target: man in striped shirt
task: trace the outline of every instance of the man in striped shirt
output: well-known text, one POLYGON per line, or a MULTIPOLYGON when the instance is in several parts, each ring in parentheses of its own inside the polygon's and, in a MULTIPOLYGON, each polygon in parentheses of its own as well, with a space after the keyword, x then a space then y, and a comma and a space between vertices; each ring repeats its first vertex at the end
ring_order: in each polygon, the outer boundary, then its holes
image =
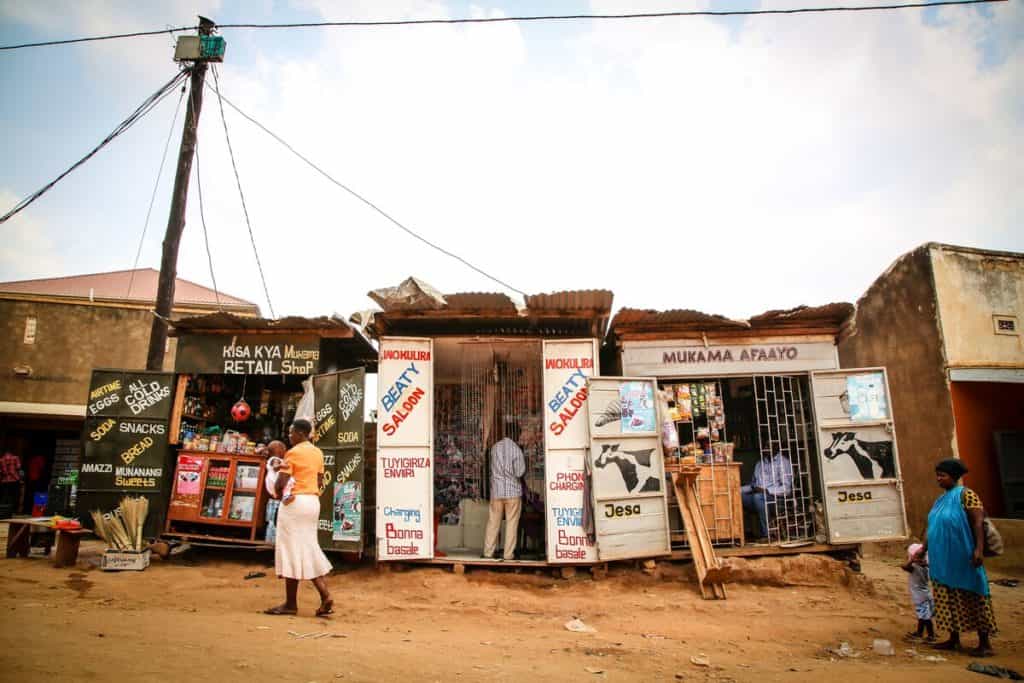
POLYGON ((484 552, 484 558, 492 558, 496 547, 503 515, 506 520, 506 529, 503 556, 504 561, 514 559, 521 508, 522 486, 519 479, 525 474, 525 459, 522 451, 516 442, 519 435, 517 423, 509 423, 506 436, 491 448, 491 494, 488 523, 486 529, 484 552))

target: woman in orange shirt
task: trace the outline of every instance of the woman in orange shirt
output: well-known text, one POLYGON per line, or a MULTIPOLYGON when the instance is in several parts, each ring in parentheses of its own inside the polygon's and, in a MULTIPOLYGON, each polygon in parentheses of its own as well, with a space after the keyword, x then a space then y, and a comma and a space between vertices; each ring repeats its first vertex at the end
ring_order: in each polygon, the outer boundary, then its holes
POLYGON ((317 535, 320 512, 320 492, 324 479, 324 461, 322 452, 309 441, 313 426, 308 420, 296 419, 289 430, 289 438, 292 448, 286 453, 284 466, 279 470, 276 486, 276 496, 279 500, 290 477, 295 482, 291 493, 294 499, 278 508, 275 547, 275 566, 278 577, 285 579, 286 600, 283 604, 266 610, 267 615, 297 615, 297 591, 300 580, 311 580, 320 595, 321 603, 315 616, 327 616, 333 612, 333 604, 325 578, 333 567, 319 546, 317 535))

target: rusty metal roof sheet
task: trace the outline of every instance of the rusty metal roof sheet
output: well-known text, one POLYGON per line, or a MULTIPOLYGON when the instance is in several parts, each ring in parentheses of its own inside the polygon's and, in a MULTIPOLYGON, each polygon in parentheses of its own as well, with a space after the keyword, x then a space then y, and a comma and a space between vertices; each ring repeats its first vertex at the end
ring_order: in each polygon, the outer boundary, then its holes
POLYGON ((617 312, 610 325, 612 331, 621 326, 656 326, 709 325, 733 328, 747 328, 751 325, 745 321, 734 320, 715 314, 710 314, 690 309, 680 309, 664 311, 659 311, 647 309, 634 309, 624 308, 617 312))
POLYGON ((471 312, 472 311, 507 311, 514 315, 517 311, 517 307, 514 301, 507 295, 503 293, 480 292, 444 294, 447 304, 442 310, 471 312))
POLYGON ((359 333, 355 327, 343 320, 333 317, 322 316, 314 318, 291 316, 278 319, 255 318, 239 316, 224 312, 219 312, 201 316, 188 317, 172 321, 171 325, 175 333, 231 330, 246 331, 308 331, 313 333, 321 331, 341 332, 331 336, 354 336, 359 333))
POLYGON ((780 325, 792 323, 823 323, 835 325, 839 325, 848 318, 854 310, 853 304, 846 302, 836 302, 814 307, 804 306, 783 310, 771 310, 748 319, 752 327, 760 327, 780 325))
POLYGON ((440 308, 404 309, 374 312, 373 323, 366 329, 371 335, 402 334, 536 334, 544 336, 558 336, 564 334, 591 336, 603 336, 612 303, 612 292, 605 290, 583 290, 558 292, 526 296, 526 308, 520 309, 512 298, 502 293, 477 292, 444 294, 446 305, 440 308))
POLYGON ((591 311, 610 313, 613 300, 613 292, 609 290, 570 290, 526 296, 526 307, 531 313, 554 312, 591 311))
POLYGON ((805 306, 782 310, 771 310, 744 320, 731 319, 724 316, 692 310, 674 310, 664 311, 633 309, 622 309, 614 317, 609 327, 612 334, 622 330, 657 332, 662 329, 668 332, 682 330, 748 330, 783 329, 787 327, 808 327, 817 325, 838 328, 854 310, 853 304, 838 302, 813 307, 805 306))

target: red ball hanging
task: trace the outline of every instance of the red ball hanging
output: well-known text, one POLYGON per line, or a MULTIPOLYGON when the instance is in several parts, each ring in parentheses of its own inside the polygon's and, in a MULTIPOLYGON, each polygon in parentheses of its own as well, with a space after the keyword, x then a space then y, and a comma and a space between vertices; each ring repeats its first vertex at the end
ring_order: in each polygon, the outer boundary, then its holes
POLYGON ((247 421, 250 417, 252 413, 251 408, 247 402, 243 400, 239 400, 231 409, 231 415, 235 422, 241 423, 247 421))

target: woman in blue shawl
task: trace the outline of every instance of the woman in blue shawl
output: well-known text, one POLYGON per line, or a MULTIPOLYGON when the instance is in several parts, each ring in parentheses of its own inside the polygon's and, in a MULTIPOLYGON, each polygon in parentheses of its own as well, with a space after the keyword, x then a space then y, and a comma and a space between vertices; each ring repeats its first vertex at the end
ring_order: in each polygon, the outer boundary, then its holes
POLYGON ((997 631, 986 572, 982 565, 984 543, 982 502, 975 492, 963 486, 959 481, 968 470, 959 459, 945 459, 936 466, 936 482, 945 491, 936 501, 928 517, 926 536, 919 554, 928 553, 935 608, 936 627, 949 631, 949 639, 933 647, 943 650, 954 650, 960 648, 960 631, 978 631, 979 646, 969 654, 980 657, 994 655, 989 636, 997 631))

